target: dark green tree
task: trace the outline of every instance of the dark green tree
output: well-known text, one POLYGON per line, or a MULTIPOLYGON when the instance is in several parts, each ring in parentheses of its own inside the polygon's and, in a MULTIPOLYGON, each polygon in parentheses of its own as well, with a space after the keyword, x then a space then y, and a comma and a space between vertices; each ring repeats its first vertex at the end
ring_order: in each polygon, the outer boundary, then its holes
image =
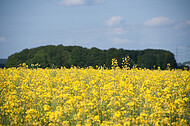
POLYGON ((174 56, 171 52, 163 50, 158 50, 148 49, 140 51, 119 49, 111 48, 107 50, 101 50, 95 47, 94 47, 90 49, 84 48, 80 46, 67 46, 57 45, 59 46, 48 45, 30 49, 26 49, 18 53, 16 53, 10 56, 9 57, 5 65, 7 67, 13 67, 13 66, 17 67, 20 63, 33 64, 39 63, 40 64, 42 68, 51 67, 49 68, 56 67, 60 68, 61 66, 70 67, 71 67, 71 65, 83 67, 91 66, 96 67, 96 65, 101 66, 105 65, 107 67, 111 68, 111 62, 113 58, 117 59, 119 67, 120 66, 121 68, 122 58, 129 56, 130 57, 130 61, 131 67, 135 64, 139 67, 152 69, 154 65, 156 67, 160 66, 162 70, 167 68, 167 64, 169 63, 171 64, 171 68, 176 68, 177 66, 174 56))

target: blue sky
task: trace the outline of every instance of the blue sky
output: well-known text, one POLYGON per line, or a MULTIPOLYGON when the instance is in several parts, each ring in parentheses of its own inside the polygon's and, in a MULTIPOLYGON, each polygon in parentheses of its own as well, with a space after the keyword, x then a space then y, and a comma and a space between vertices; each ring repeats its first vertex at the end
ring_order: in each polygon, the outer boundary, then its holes
POLYGON ((21 51, 26 48, 32 48, 47 45, 57 45, 61 44, 66 46, 71 45, 77 45, 89 48, 94 47, 102 49, 108 49, 112 47, 117 48, 140 50, 149 48, 158 49, 165 49, 177 54, 176 58, 178 62, 190 61, 190 0, 134 0, 133 1, 129 0, 29 0, 0 0, 0 58, 7 58, 12 54, 21 51))

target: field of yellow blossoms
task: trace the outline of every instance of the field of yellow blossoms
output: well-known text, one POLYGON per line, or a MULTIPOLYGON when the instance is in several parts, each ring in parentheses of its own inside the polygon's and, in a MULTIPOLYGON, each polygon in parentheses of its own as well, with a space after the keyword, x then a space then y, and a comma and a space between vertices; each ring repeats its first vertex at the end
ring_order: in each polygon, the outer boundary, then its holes
POLYGON ((166 125, 175 126, 180 125, 187 126, 190 122, 190 71, 174 70, 156 70, 140 69, 134 68, 132 69, 115 67, 111 69, 107 69, 102 67, 95 69, 91 67, 85 68, 81 68, 73 67, 69 68, 53 69, 45 68, 47 69, 35 68, 20 67, 14 68, 0 69, 0 125, 65 125, 78 126, 83 125, 92 126, 97 126, 116 125, 114 126, 145 125, 149 126, 166 125))

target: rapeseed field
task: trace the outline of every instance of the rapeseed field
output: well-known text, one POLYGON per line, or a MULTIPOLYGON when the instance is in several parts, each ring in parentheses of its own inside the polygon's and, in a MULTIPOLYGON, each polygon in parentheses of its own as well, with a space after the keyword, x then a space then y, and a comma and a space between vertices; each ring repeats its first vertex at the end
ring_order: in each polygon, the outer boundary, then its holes
POLYGON ((131 68, 125 67, 121 69, 117 67, 117 62, 113 60, 112 65, 113 65, 112 69, 109 69, 102 67, 95 69, 91 67, 85 68, 79 68, 75 67, 56 69, 27 68, 27 64, 22 67, 14 68, 0 69, 0 125, 46 125, 55 126, 60 125, 83 126, 104 126, 108 125, 121 126, 139 125, 154 126, 162 125, 166 126, 170 125, 175 126, 180 125, 186 126, 190 124, 190 71, 174 70, 154 70, 131 68))

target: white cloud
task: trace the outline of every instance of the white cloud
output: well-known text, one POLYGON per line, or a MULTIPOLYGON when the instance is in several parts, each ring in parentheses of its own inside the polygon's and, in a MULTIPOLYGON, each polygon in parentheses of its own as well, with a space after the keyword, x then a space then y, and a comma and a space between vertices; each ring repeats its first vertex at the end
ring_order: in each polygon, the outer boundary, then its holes
POLYGON ((114 16, 112 17, 105 22, 108 26, 114 26, 122 24, 123 20, 124 21, 123 17, 119 16, 114 16))
POLYGON ((62 0, 63 1, 59 4, 63 5, 68 6, 73 6, 85 4, 85 0, 62 0))
POLYGON ((87 5, 90 4, 88 5, 100 4, 104 3, 104 0, 62 0, 60 3, 60 5, 69 6, 76 6, 83 5, 87 5))
POLYGON ((112 43, 116 45, 120 44, 124 44, 132 42, 128 39, 115 37, 116 38, 112 38, 112 43))
POLYGON ((159 27, 171 25, 173 22, 169 17, 164 17, 160 16, 162 17, 156 17, 149 20, 145 22, 145 25, 152 27, 159 27))
POLYGON ((120 27, 118 27, 114 28, 108 29, 108 33, 107 31, 108 34, 121 35, 125 34, 125 30, 124 29, 120 27))
POLYGON ((0 42, 4 42, 6 39, 5 37, 0 37, 0 42))
POLYGON ((182 20, 184 21, 180 21, 175 24, 174 28, 178 29, 181 28, 189 27, 190 25, 190 20, 182 20))

